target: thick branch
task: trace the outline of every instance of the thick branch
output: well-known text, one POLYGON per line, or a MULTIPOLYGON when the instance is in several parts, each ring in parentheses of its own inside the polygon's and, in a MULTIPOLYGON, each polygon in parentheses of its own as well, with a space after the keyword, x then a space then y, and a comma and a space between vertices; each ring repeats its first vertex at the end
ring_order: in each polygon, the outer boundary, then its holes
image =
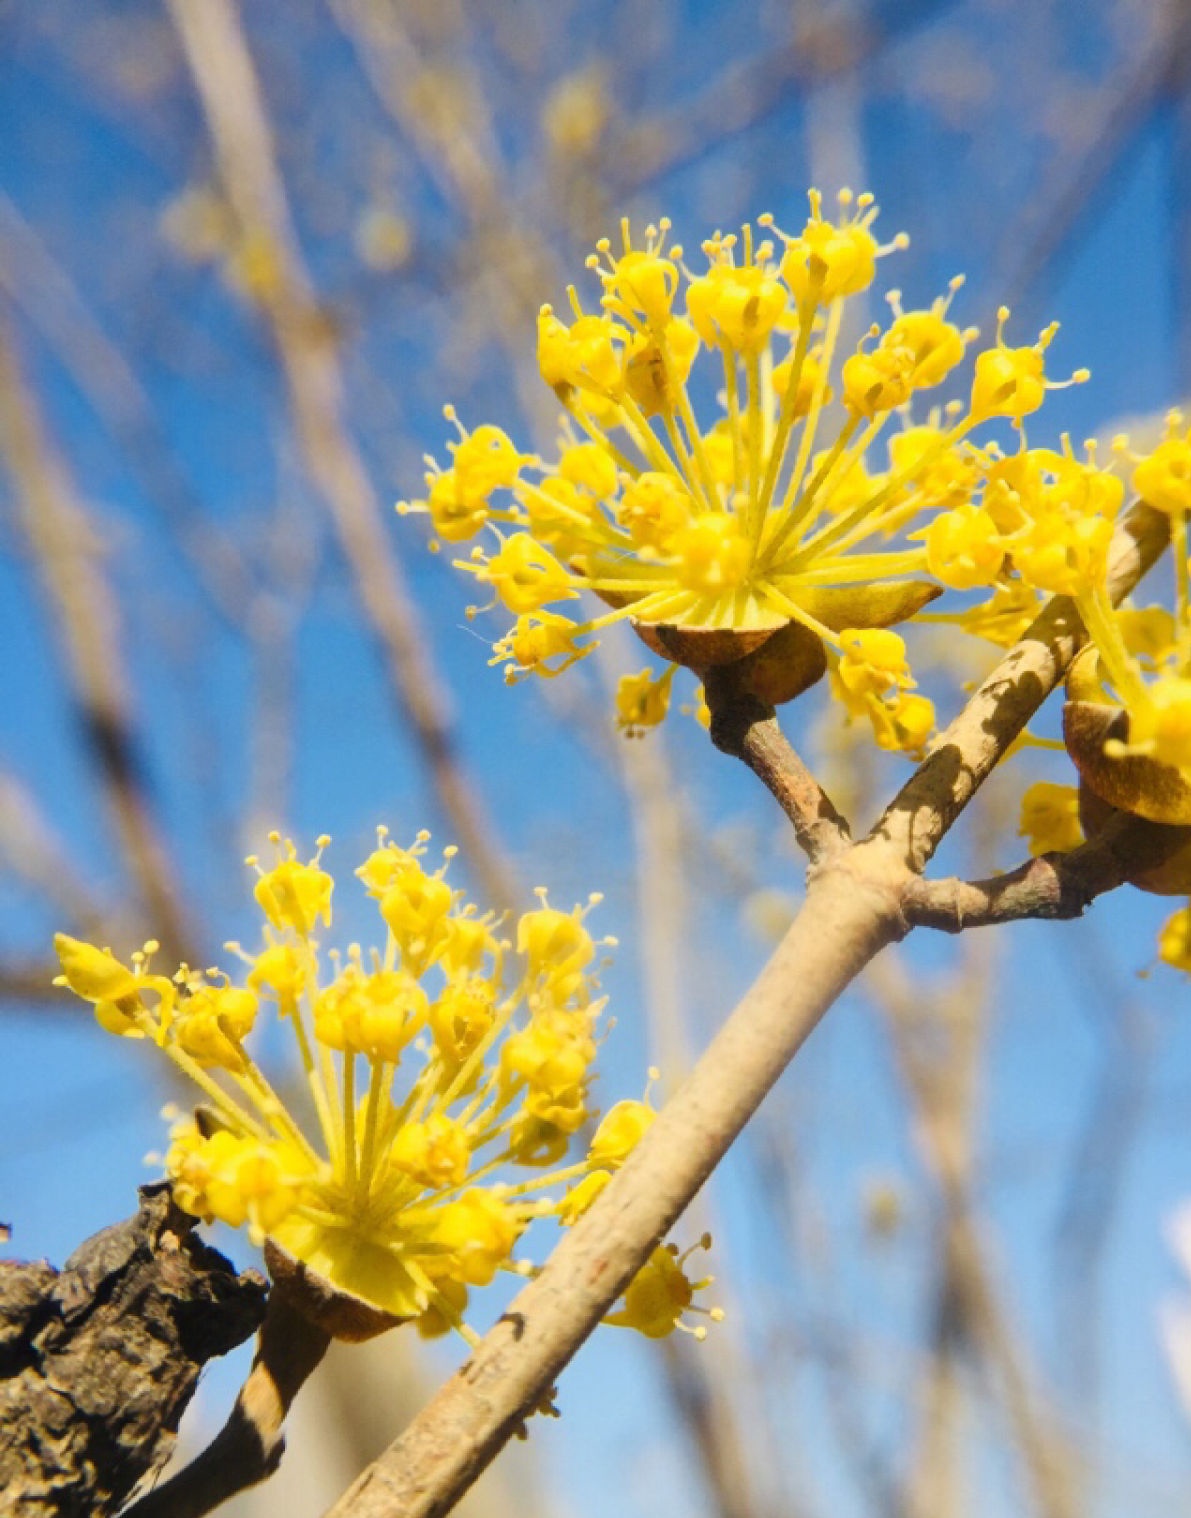
POLYGON ((142 1187, 139 1214, 86 1240, 59 1272, 47 1263, 0 1262, 0 1510, 27 1518, 101 1518, 118 1510, 141 1477, 168 1458, 180 1419, 206 1361, 235 1347, 256 1329, 264 1312, 265 1282, 255 1271, 238 1276, 224 1258, 193 1235, 196 1220, 175 1207, 167 1185, 142 1187))
POLYGON ((593 1208, 567 1233, 538 1278, 522 1292, 458 1374, 448 1382, 395 1444, 358 1480, 331 1510, 331 1518, 427 1518, 447 1512, 543 1398, 561 1370, 698 1189, 827 1009, 875 954, 902 931, 895 895, 849 860, 823 867, 810 884, 805 907, 756 983, 734 1011, 691 1074, 593 1208))

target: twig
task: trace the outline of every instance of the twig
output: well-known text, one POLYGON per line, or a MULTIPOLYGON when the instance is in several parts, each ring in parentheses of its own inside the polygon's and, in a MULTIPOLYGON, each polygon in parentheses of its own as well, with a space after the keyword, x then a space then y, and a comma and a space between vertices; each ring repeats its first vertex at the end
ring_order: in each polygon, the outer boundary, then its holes
POLYGON ((919 878, 907 886, 903 905, 910 923, 956 934, 972 927, 995 925, 1025 919, 1068 919, 1080 916, 1097 896, 1124 884, 1138 869, 1160 865, 1187 842, 1184 830, 1155 824, 1127 814, 1117 814, 1096 838, 1065 854, 1050 853, 1026 861, 1012 871, 981 881, 969 882, 956 879, 926 880, 919 878))
POLYGON ((102 1518, 116 1511, 148 1469, 165 1462, 205 1361, 242 1343, 262 1321, 266 1283, 255 1271, 238 1276, 223 1257, 192 1233, 197 1221, 174 1206, 168 1185, 142 1187, 139 1214, 90 1238, 76 1250, 60 1273, 46 1263, 0 1262, 0 1509, 29 1518, 87 1514, 102 1518))
POLYGON ((121 849, 144 903, 150 929, 176 961, 193 959, 188 931, 146 796, 118 639, 119 618, 115 598, 99 567, 96 535, 62 461, 55 453, 31 391, 26 386, 9 329, 0 316, 0 457, 13 479, 18 518, 44 584, 62 643, 71 695, 82 732, 96 766, 121 849))
POLYGON ((705 695, 712 714, 711 737, 718 749, 742 759, 772 794, 793 826, 797 841, 813 865, 830 858, 846 848, 851 841, 848 825, 782 733, 773 708, 739 689, 732 664, 706 671, 704 682, 705 695))
POLYGON ((331 1339, 291 1305, 284 1287, 274 1286, 271 1292, 251 1372, 242 1387, 227 1423, 208 1447, 185 1468, 131 1506, 121 1518, 202 1518, 236 1493, 267 1478, 276 1469, 284 1450, 283 1423, 294 1396, 321 1360, 331 1339))

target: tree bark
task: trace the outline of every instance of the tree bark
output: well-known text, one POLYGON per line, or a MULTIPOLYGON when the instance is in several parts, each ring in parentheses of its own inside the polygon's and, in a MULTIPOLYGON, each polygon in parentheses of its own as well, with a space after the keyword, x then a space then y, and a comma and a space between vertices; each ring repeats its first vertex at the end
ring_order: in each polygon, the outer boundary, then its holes
POLYGON ((205 1363, 247 1339, 262 1322, 267 1286, 259 1272, 236 1273, 227 1260, 192 1233, 197 1221, 176 1207, 166 1182, 141 1188, 138 1215, 98 1232, 76 1250, 60 1272, 47 1262, 0 1261, 0 1511, 12 1518, 106 1518, 124 1504, 142 1476, 165 1463, 174 1445, 178 1424, 205 1363))

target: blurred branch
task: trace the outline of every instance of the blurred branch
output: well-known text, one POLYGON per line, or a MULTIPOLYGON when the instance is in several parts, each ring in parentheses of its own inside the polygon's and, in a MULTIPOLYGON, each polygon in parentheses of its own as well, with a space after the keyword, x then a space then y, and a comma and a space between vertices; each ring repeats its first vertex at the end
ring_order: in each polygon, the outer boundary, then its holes
POLYGON ((627 127, 608 150, 608 161, 616 166, 611 175, 610 194, 618 201, 664 175, 691 164, 710 149, 753 128, 784 104, 797 89, 808 91, 855 72, 878 57, 883 50, 950 7, 951 0, 900 0, 895 4, 864 6, 804 6, 787 38, 754 57, 728 63, 695 97, 627 127))
POLYGON ((1055 1243, 1055 1294, 1058 1342, 1063 1348, 1062 1371, 1088 1422, 1094 1426, 1098 1391, 1098 1350, 1104 1315, 1100 1307, 1106 1248, 1125 1193, 1125 1182, 1144 1112, 1148 1070, 1155 1054, 1155 1025, 1132 987, 1123 983, 1098 934, 1087 934, 1063 964, 1074 978, 1079 1006, 1093 1014, 1097 1030, 1099 1070, 1091 1084, 1082 1126, 1074 1141, 1059 1204, 1055 1243))
POLYGON ((295 430, 309 471, 328 508, 360 594, 361 604, 385 652, 392 691, 410 725, 442 806, 467 861, 494 905, 513 903, 517 889, 455 755, 441 680, 432 664, 390 535, 384 529, 380 505, 345 420, 346 399, 337 336, 317 301, 294 235, 260 88, 233 0, 167 0, 205 115, 222 184, 239 225, 250 290, 266 320, 286 376, 295 430))
POLYGON ((240 611, 252 595, 251 577, 235 544, 209 519, 161 435, 151 403, 130 364, 93 317, 75 287, 13 203, 0 190, 0 287, 47 341, 121 447, 128 466, 141 482, 151 505, 162 512, 215 610, 232 626, 238 629, 240 611))
POLYGON ((10 474, 17 517, 48 598, 56 632, 61 642, 70 694, 80 729, 96 767, 104 797, 128 868, 143 900, 151 934, 165 945, 168 957, 187 961, 190 938, 149 806, 132 724, 131 707, 118 640, 119 617, 116 600, 101 570, 97 534, 61 460, 53 449, 37 404, 22 375, 11 331, 0 314, 0 458, 10 474))
POLYGON ((1038 285, 1067 246, 1098 193, 1102 193, 1112 171, 1132 146, 1164 91, 1170 88, 1180 56, 1179 35, 1185 28, 1182 0, 1161 0, 1149 10, 1156 35, 1139 57, 1124 66, 1112 84, 1109 103, 1102 113, 1102 124, 1081 151, 1062 157, 1036 191, 1022 202, 1021 214, 1007 221, 996 265, 1007 272, 999 302, 1017 305, 1038 285))
POLYGON ((25 963, 10 961, 0 965, 0 1001, 48 1003, 56 1009, 77 1012, 77 1003, 71 1006, 67 997, 53 985, 54 977, 60 974, 60 967, 56 962, 31 960, 25 963))
POLYGON ((73 930, 90 939, 115 940, 114 916, 82 882, 61 839, 56 835, 29 789, 16 776, 0 772, 0 860, 64 914, 73 930))
POLYGON ((942 1269, 936 1306, 934 1359, 927 1399, 928 1417, 942 1419, 941 1428, 924 1420, 924 1444, 911 1495, 914 1518, 949 1518, 963 1507, 954 1488, 953 1452, 946 1449, 946 1429, 955 1419, 955 1352, 961 1343, 971 1343, 987 1360, 1002 1390, 1016 1445, 1026 1466, 1038 1511, 1048 1518, 1073 1518, 1079 1509, 1076 1461, 1035 1388, 1025 1355, 998 1299, 972 1194, 975 1100, 985 1017, 982 1001, 989 971, 983 956, 974 955, 955 985, 942 994, 925 992, 895 955, 885 955, 867 976, 885 1016, 912 1108, 914 1133, 924 1162, 939 1189, 942 1205, 942 1269))

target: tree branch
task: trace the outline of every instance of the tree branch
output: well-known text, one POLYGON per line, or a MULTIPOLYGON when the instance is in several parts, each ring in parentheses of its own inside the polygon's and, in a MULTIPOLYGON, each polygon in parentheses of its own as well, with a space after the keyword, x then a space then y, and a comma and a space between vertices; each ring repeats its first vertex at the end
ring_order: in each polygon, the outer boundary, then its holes
POLYGON ((777 801, 793 827, 797 841, 813 865, 828 859, 842 851, 851 841, 847 820, 843 818, 783 734, 773 709, 739 687, 733 664, 707 670, 704 677, 704 689, 711 715, 711 739, 718 749, 739 758, 755 773, 777 801))
MULTIPOLYGON (((930 754, 886 809, 873 832, 900 848, 905 865, 917 874, 926 866, 941 840, 1045 698, 1054 690, 1086 636, 1071 598, 1055 597, 980 686, 951 725, 933 742, 930 754)), ((1123 599, 1163 552, 1169 537, 1169 520, 1143 502, 1136 502, 1118 525, 1110 553, 1108 587, 1114 603, 1123 599)))
POLYGON ((245 1341, 262 1320, 266 1287, 257 1271, 237 1276, 227 1260, 194 1236, 195 1219, 175 1207, 167 1184, 142 1187, 139 1214, 90 1238, 75 1251, 60 1273, 47 1263, 0 1262, 0 1509, 29 1518, 104 1518, 117 1510, 147 1471, 165 1462, 204 1363, 245 1341))
POLYGON ((401 1436, 334 1506, 329 1518, 378 1518, 382 1515, 423 1518, 446 1513, 540 1402, 562 1369, 690 1200, 830 1005, 876 953, 903 932, 896 897, 853 852, 813 876, 804 908, 760 977, 731 1015, 689 1077, 587 1215, 568 1231, 536 1280, 523 1291, 466 1362, 401 1436))
POLYGON ((267 1478, 276 1469, 284 1451, 283 1422, 295 1395, 321 1360, 331 1339, 291 1305, 284 1287, 275 1285, 271 1292, 251 1372, 240 1391, 227 1423, 208 1447, 185 1468, 130 1507, 121 1518, 201 1518, 235 1494, 267 1478))

